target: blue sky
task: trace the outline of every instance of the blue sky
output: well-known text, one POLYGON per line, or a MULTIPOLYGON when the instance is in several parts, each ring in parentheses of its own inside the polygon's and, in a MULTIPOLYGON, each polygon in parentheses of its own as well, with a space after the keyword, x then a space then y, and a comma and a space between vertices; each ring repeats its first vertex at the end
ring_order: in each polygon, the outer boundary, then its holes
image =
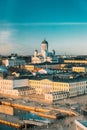
POLYGON ((38 49, 40 52, 41 43, 45 37, 49 44, 49 51, 55 49, 56 53, 59 54, 87 54, 87 4, 87 0, 0 0, 0 52, 1 54, 5 54, 16 53, 26 55, 33 54, 34 50, 34 49, 38 49))

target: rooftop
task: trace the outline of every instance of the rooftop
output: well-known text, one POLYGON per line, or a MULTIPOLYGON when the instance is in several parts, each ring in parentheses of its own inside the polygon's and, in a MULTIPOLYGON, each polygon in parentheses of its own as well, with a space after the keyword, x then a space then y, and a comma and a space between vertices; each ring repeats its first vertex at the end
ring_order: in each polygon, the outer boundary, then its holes
POLYGON ((87 76, 79 75, 71 77, 73 78, 69 77, 71 78, 67 77, 69 78, 63 78, 59 76, 61 75, 51 75, 48 74, 44 75, 39 75, 33 76, 30 78, 28 79, 37 80, 42 80, 46 79, 50 80, 54 82, 62 82, 69 83, 78 82, 87 81, 87 76))

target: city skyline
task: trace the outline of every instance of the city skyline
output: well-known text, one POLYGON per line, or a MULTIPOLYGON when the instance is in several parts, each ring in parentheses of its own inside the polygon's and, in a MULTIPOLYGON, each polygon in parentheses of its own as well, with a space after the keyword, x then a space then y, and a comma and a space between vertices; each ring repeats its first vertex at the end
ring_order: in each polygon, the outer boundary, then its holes
POLYGON ((45 39, 48 41, 49 45, 49 49, 50 51, 54 49, 55 50, 57 54, 87 54, 86 48, 87 46, 87 7, 87 1, 85 0, 57 0, 5 0, 1 0, 0 3, 0 54, 6 54, 15 53, 27 55, 31 54, 32 55, 35 49, 40 50, 41 50, 41 42, 45 39))

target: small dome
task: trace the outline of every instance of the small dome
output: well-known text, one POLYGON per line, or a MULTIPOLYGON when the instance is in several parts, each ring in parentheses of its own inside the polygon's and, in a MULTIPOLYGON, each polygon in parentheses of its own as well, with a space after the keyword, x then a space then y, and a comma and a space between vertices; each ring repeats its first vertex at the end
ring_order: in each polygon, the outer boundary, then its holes
POLYGON ((42 41, 42 44, 48 44, 48 43, 44 38, 44 41, 42 41))

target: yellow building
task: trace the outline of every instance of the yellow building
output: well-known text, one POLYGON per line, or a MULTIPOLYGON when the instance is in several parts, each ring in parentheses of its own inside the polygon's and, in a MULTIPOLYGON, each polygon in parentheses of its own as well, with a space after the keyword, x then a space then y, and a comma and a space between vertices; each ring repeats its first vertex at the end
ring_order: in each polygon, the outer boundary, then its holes
POLYGON ((0 105, 0 113, 9 114, 10 115, 14 115, 14 111, 13 107, 4 105, 0 105))
POLYGON ((28 79, 0 79, 0 93, 3 94, 15 96, 18 96, 20 93, 19 88, 23 93, 23 91, 27 91, 26 90, 26 86, 28 86, 28 79), (24 87, 25 89, 21 89, 21 87, 24 87))
POLYGON ((76 63, 83 64, 87 64, 87 60, 64 60, 64 63, 76 63))
POLYGON ((29 71, 33 71, 35 68, 35 66, 33 65, 25 65, 25 69, 29 71))
POLYGON ((72 71, 77 72, 82 72, 86 73, 87 71, 87 67, 72 67, 72 71))
POLYGON ((36 91, 36 93, 41 94, 45 94, 49 92, 55 92, 60 91, 69 92, 69 95, 67 96, 71 97, 84 94, 85 93, 87 93, 87 80, 86 78, 84 79, 79 79, 81 80, 77 79, 73 79, 69 80, 71 79, 63 80, 62 81, 60 80, 61 81, 57 80, 55 81, 47 79, 33 79, 29 80, 29 86, 35 89, 36 91))
POLYGON ((54 69, 62 69, 67 65, 65 64, 52 63, 46 63, 48 64, 44 63, 42 64, 33 64, 25 65, 25 69, 30 70, 28 71, 33 71, 33 70, 38 68, 42 68, 45 69, 43 68, 54 69))

